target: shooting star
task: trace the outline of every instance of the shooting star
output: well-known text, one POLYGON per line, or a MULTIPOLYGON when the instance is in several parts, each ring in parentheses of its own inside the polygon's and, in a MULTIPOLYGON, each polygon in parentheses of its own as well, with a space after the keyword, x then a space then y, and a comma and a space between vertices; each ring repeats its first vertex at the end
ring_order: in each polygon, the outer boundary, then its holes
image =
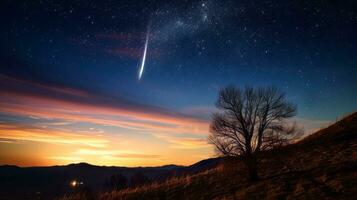
POLYGON ((146 39, 145 44, 144 51, 142 59, 141 66, 139 71, 139 75, 138 77, 139 81, 140 81, 144 71, 146 56, 148 44, 149 36, 149 30, 146 35, 146 39))

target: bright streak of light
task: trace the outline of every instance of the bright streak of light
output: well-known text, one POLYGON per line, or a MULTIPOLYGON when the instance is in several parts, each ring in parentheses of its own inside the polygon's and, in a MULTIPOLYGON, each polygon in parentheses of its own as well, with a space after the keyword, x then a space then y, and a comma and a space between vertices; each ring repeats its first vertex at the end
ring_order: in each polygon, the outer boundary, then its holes
POLYGON ((139 80, 140 80, 142 76, 144 69, 146 57, 147 50, 148 44, 148 39, 149 33, 147 33, 146 38, 146 40, 144 50, 142 61, 139 73, 139 78, 138 76, 139 80))

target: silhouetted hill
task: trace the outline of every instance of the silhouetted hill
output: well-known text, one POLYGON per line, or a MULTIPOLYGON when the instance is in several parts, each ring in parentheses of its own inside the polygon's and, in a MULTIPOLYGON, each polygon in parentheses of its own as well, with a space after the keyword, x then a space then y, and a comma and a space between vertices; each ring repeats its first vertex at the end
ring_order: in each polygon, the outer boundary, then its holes
POLYGON ((192 165, 182 168, 177 169, 177 172, 182 173, 182 175, 184 175, 196 173, 217 167, 223 160, 222 158, 210 158, 208 159, 202 160, 192 165))
POLYGON ((346 140, 350 139, 352 140, 356 139, 357 135, 355 132, 357 129, 357 112, 347 115, 347 116, 326 128, 322 129, 311 135, 302 140, 301 143, 305 143, 312 142, 318 143, 332 141, 346 140))
MULTIPOLYGON (((124 190, 108 192, 98 194, 94 197, 98 199, 108 200, 121 199, 351 199, 355 199, 357 194, 357 161, 357 143, 356 139, 357 129, 357 112, 326 128, 321 130, 297 143, 273 150, 262 153, 262 161, 259 169, 261 180, 254 182, 246 181, 246 177, 244 165, 238 160, 232 161, 231 159, 216 167, 195 174, 182 177, 175 177, 160 183, 149 184, 141 187, 124 189, 124 190)), ((81 194, 65 196, 62 200, 82 199, 86 197, 81 194)), ((216 162, 216 159, 209 159, 198 163, 190 167, 194 168, 202 163, 216 162)))
POLYGON ((192 174, 211 167, 215 167, 213 162, 208 162, 206 163, 196 164, 189 167, 173 165, 168 165, 156 167, 137 167, 133 168, 125 167, 117 167, 113 166, 109 167, 105 166, 97 166, 86 163, 71 164, 64 166, 40 167, 20 167, 12 165, 8 165, 0 166, 0 200, 7 199, 37 199, 37 197, 41 197, 41 199, 50 199, 56 196, 60 196, 73 191, 69 184, 73 180, 77 180, 83 182, 86 187, 89 188, 95 192, 106 190, 108 189, 107 184, 112 175, 121 174, 130 179, 130 177, 139 172, 143 174, 153 181, 161 181, 171 176, 184 173, 187 174, 192 174))

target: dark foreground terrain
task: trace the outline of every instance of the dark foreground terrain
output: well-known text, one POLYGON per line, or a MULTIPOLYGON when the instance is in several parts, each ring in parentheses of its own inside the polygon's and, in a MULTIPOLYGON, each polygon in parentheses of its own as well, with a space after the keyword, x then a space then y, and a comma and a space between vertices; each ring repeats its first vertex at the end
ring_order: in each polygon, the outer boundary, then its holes
POLYGON ((356 199, 357 193, 357 112, 347 117, 326 128, 321 130, 299 142, 273 151, 264 152, 260 171, 261 180, 254 182, 247 181, 244 167, 240 161, 227 161, 220 165, 205 171, 190 175, 172 178, 163 182, 149 184, 141 187, 131 188, 122 190, 89 195, 85 193, 74 195, 68 195, 62 198, 62 200, 78 199, 101 199, 105 200, 124 199, 352 199, 356 199))
POLYGON ((83 189, 96 193, 111 190, 110 181, 111 176, 114 175, 120 174, 126 177, 129 183, 130 178, 136 174, 140 173, 147 178, 149 182, 158 181, 162 181, 174 176, 179 176, 185 174, 194 174, 211 168, 215 168, 221 159, 214 158, 201 161, 191 166, 185 166, 169 165, 157 167, 137 167, 133 168, 127 167, 110 167, 90 165, 86 163, 72 164, 64 166, 40 167, 21 167, 6 165, 0 167, 0 200, 15 200, 48 199, 53 199, 56 197, 74 193, 83 189), (84 183, 78 188, 74 188, 69 184, 74 180, 84 183))

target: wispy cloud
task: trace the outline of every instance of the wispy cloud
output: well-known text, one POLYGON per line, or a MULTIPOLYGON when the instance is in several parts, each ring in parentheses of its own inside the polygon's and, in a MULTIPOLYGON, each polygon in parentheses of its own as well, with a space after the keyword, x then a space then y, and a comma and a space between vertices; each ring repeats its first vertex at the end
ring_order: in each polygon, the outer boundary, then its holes
POLYGON ((75 162, 79 162, 84 160, 85 159, 80 157, 66 156, 50 156, 48 157, 47 158, 47 159, 56 160, 64 161, 75 162))
POLYGON ((199 149, 204 148, 211 147, 207 142, 207 140, 202 138, 170 138, 167 140, 173 144, 171 147, 173 148, 186 149, 199 149))
MULTIPOLYGON (((143 54, 145 39, 147 32, 110 32, 108 33, 99 33, 95 36, 96 41, 100 41, 108 44, 104 47, 100 49, 106 53, 115 57, 123 58, 127 58, 131 59, 140 60, 143 54)), ((152 58, 156 58, 162 55, 164 53, 157 48, 150 47, 150 51, 148 51, 148 56, 152 58)), ((150 42, 153 38, 153 35, 149 33, 149 38, 150 42)))
MULTIPOLYGON (((144 52, 143 46, 139 46, 141 47, 116 47, 106 48, 105 51, 107 53, 114 56, 124 58, 129 58, 137 60, 141 59, 143 55, 143 50, 144 52)), ((162 53, 157 49, 150 49, 149 53, 148 51, 148 56, 152 57, 150 58, 155 58, 159 57, 162 53)))
POLYGON ((169 135, 157 133, 154 133, 155 137, 162 139, 170 143, 170 147, 176 149, 199 149, 206 148, 210 147, 210 146, 207 141, 206 137, 193 137, 192 135, 188 134, 179 134, 169 135))
POLYGON ((113 48, 109 48, 104 51, 111 55, 121 57, 125 57, 135 59, 140 59, 143 55, 143 48, 141 47, 117 47, 113 48))
POLYGON ((0 89, 0 94, 4 97, 0 101, 0 112, 16 115, 27 116, 34 118, 61 119, 70 122, 87 122, 97 124, 114 126, 127 129, 145 131, 154 131, 170 133, 182 133, 186 132, 190 133, 203 134, 207 133, 207 121, 194 117, 171 111, 158 107, 140 104, 120 98, 97 95, 77 90, 72 90, 78 92, 63 93, 61 89, 52 90, 53 87, 44 87, 40 84, 8 78, 0 77, 0 85, 6 86, 0 89))
POLYGON ((40 142, 54 144, 58 144, 77 145, 93 147, 105 147, 109 143, 108 139, 102 138, 97 136, 89 135, 74 134, 72 133, 54 130, 48 129, 42 129, 42 128, 23 125, 13 124, 8 123, 4 124, 5 123, 0 123, 0 140, 5 141, 21 141, 40 142))
POLYGON ((139 41, 145 37, 145 33, 143 32, 112 32, 110 33, 100 33, 96 34, 96 38, 99 40, 108 40, 112 42, 113 41, 122 42, 127 43, 131 41, 139 41))
POLYGON ((133 151, 113 150, 93 149, 79 149, 78 151, 74 152, 74 154, 84 156, 100 156, 106 158, 110 157, 113 158, 122 158, 139 159, 143 159, 158 158, 162 156, 158 155, 148 154, 133 152, 133 151))

